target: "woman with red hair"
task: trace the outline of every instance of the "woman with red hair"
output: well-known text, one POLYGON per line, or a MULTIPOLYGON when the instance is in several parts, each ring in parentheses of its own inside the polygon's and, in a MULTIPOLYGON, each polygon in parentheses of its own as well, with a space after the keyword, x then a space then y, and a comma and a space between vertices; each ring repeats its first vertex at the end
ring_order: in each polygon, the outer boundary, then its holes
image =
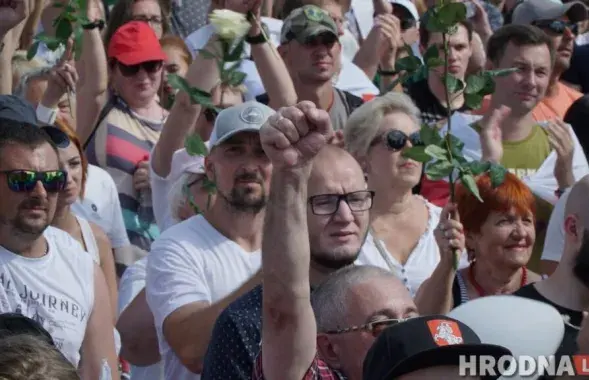
POLYGON ((488 295, 511 294, 523 286, 541 279, 539 275, 528 270, 526 266, 531 257, 535 239, 535 199, 528 187, 513 174, 507 173, 502 184, 494 189, 489 174, 480 175, 476 180, 482 203, 461 184, 457 185, 455 205, 449 204, 444 210, 445 216, 455 212, 460 222, 443 217, 435 233, 441 253, 441 260, 430 278, 422 284, 416 296, 415 301, 421 314, 444 314, 456 307, 470 300, 488 295), (463 269, 456 271, 453 266, 455 249, 465 249, 468 254, 470 265, 463 269))
POLYGON ((79 242, 82 246, 93 258, 96 263, 101 267, 110 292, 111 308, 114 318, 117 314, 117 286, 114 259, 109 239, 99 226, 74 214, 71 210, 71 206, 78 198, 83 199, 86 184, 88 164, 82 149, 81 143, 72 128, 62 117, 55 121, 55 127, 48 127, 44 128, 57 146, 61 165, 68 175, 66 187, 59 195, 58 202, 52 226, 67 232, 79 242))

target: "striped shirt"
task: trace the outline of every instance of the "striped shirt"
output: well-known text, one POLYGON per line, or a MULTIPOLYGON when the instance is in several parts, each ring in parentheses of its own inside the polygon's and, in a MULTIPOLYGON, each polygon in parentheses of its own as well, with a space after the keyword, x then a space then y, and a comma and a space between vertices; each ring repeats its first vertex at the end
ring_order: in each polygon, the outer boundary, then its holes
POLYGON ((124 219, 126 231, 132 244, 148 252, 151 243, 159 234, 153 213, 153 209, 149 207, 142 212, 143 219, 139 219, 140 200, 133 183, 133 176, 138 164, 147 159, 160 135, 165 120, 154 121, 145 119, 131 111, 124 101, 117 97, 114 101, 114 106, 101 123, 87 148, 87 154, 88 162, 104 169, 111 175, 116 185, 124 219))

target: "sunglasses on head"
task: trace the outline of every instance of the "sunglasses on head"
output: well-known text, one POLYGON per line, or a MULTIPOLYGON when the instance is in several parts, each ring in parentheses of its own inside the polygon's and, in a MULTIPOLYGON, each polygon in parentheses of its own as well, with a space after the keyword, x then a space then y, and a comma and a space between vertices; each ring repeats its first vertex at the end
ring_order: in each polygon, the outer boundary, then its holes
POLYGON ((46 192, 54 193, 62 191, 65 187, 67 182, 67 172, 61 170, 47 171, 41 172, 25 170, 11 170, 9 171, 1 171, 0 173, 6 174, 7 184, 10 190, 14 192, 31 192, 35 189, 37 182, 41 182, 46 192))
POLYGON ((397 151, 402 150, 406 145, 409 140, 413 146, 423 145, 423 142, 420 137, 420 132, 414 132, 408 136, 404 132, 394 129, 387 132, 380 137, 375 140, 371 145, 373 146, 377 144, 382 141, 389 149, 393 151, 397 151))
POLYGON ((567 21, 559 20, 541 20, 539 21, 534 21, 533 25, 538 27, 547 29, 556 34, 563 34, 568 27, 572 34, 577 35, 578 33, 578 24, 567 21))
POLYGON ((67 134, 58 128, 51 126, 45 126, 41 129, 49 136, 52 141, 57 147, 62 149, 66 148, 70 145, 71 141, 67 135, 67 134))
POLYGON ((136 75, 142 68, 146 73, 151 74, 155 73, 162 68, 164 62, 160 61, 147 61, 142 63, 134 65, 126 65, 120 62, 116 62, 122 75, 126 77, 130 77, 136 75))

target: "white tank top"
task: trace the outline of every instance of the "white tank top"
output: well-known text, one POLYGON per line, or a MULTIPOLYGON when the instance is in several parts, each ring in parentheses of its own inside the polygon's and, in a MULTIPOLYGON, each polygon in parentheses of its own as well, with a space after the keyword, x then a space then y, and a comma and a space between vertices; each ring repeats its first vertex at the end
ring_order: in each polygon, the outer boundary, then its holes
POLYGON ((56 228, 48 227, 44 234, 48 244, 48 251, 46 255, 37 259, 27 258, 11 252, 0 246, 0 313, 11 312, 20 313, 37 321, 50 333, 57 347, 71 363, 77 367, 80 360, 80 350, 85 334, 88 321, 94 305, 94 262, 84 251, 80 244, 67 233, 56 228))
POLYGON ((86 247, 86 251, 91 255, 93 259, 96 264, 100 265, 100 258, 98 245, 89 222, 86 219, 76 216, 77 221, 80 226, 83 240, 86 247))

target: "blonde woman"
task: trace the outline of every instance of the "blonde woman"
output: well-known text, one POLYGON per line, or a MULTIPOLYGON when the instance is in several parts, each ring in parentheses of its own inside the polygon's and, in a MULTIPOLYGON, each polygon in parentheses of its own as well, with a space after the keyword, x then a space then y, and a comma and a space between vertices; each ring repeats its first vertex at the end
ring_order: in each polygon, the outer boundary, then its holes
MULTIPOLYGON (((371 226, 363 250, 376 249, 381 255, 373 256, 361 255, 360 260, 363 264, 387 267, 401 279, 413 296, 423 281, 430 277, 440 260, 440 252, 433 233, 440 219, 441 209, 418 195, 412 194, 412 189, 419 182, 422 171, 422 164, 402 156, 403 151, 413 146, 422 144, 419 133, 421 123, 418 109, 406 94, 391 92, 362 105, 351 115, 344 130, 344 138, 346 149, 359 161, 365 172, 369 189, 375 191, 375 196, 371 216, 371 226)), ((465 257, 462 265, 467 265, 465 257)))

